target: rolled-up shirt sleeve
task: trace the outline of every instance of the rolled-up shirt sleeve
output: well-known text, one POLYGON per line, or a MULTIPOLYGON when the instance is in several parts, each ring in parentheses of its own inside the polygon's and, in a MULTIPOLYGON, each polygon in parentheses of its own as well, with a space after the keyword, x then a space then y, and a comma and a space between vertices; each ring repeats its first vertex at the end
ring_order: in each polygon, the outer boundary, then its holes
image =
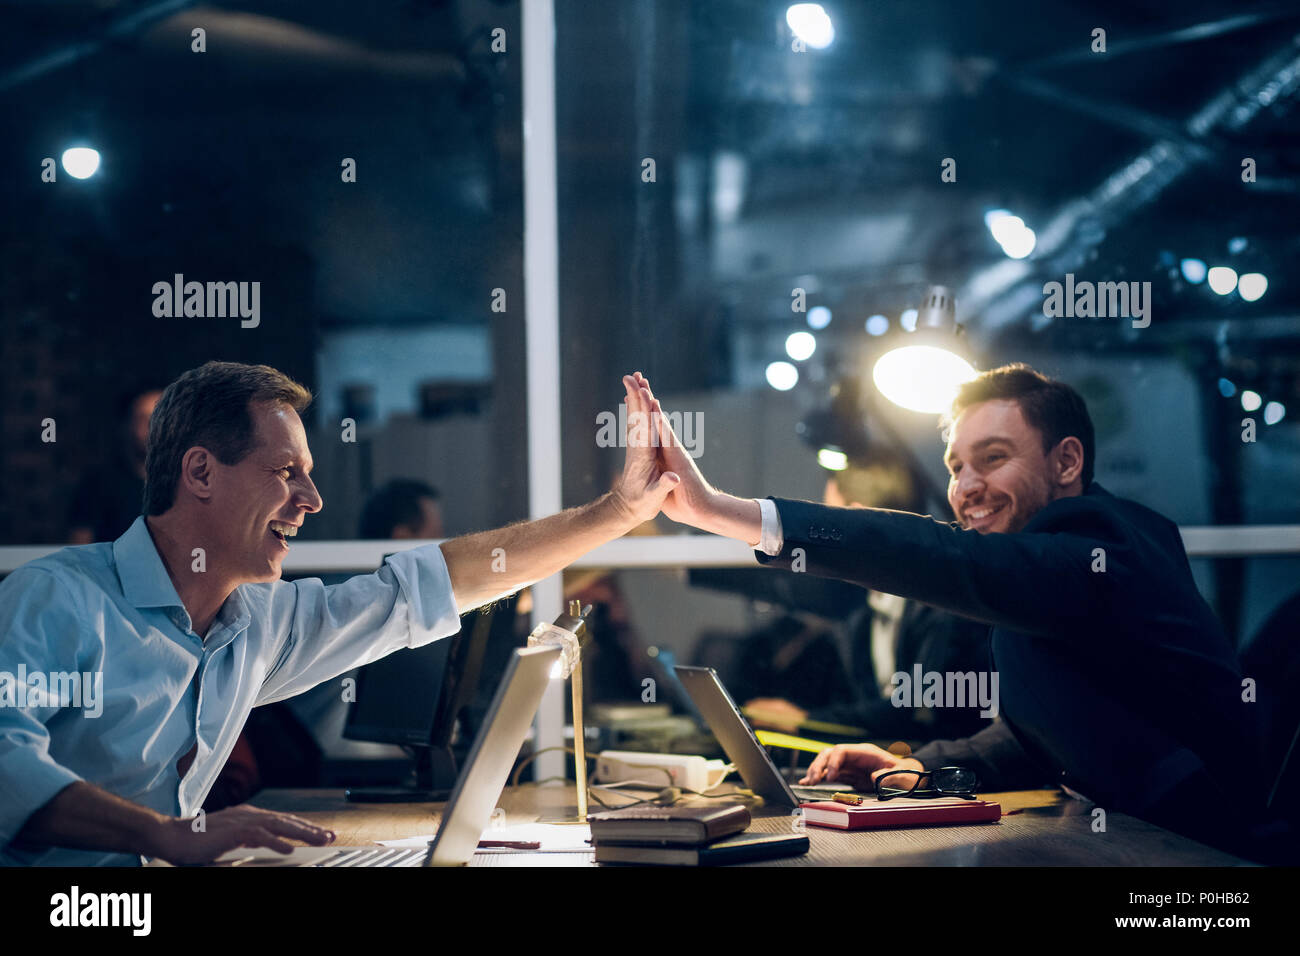
POLYGON ((445 559, 438 545, 426 545, 389 556, 380 569, 328 587, 315 578, 274 585, 270 600, 277 641, 273 664, 264 681, 255 705, 263 705, 294 696, 340 674, 404 648, 414 648, 459 632, 460 621, 445 559))
POLYGON ((11 573, 0 589, 0 793, 0 847, 9 845, 30 817, 67 786, 83 778, 51 756, 48 723, 56 719, 86 719, 72 712, 61 714, 56 699, 30 700, 27 688, 18 688, 20 676, 85 670, 79 665, 80 624, 68 605, 68 594, 55 575, 43 569, 21 568, 11 573))

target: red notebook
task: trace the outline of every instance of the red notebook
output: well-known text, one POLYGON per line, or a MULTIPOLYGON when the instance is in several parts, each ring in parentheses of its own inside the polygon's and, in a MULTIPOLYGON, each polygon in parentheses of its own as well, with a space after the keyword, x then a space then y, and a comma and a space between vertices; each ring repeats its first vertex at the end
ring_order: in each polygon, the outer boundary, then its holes
POLYGON ((900 797, 882 802, 872 799, 861 805, 855 806, 829 801, 821 801, 801 804, 806 824, 824 827, 852 830, 875 828, 996 822, 1002 817, 1000 804, 979 800, 966 800, 959 798, 906 798, 900 797))

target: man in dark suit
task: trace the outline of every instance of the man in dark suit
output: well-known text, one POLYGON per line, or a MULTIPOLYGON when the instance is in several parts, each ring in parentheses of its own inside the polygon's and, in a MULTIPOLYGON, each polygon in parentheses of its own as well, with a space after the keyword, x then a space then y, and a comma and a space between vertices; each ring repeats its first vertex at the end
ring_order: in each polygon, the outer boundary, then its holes
MULTIPOLYGON (((987 790, 1060 782, 1104 807, 1126 812, 1216 845, 1240 849, 1241 826, 1262 801, 1254 751, 1258 740, 1253 709, 1242 700, 1242 676, 1233 648, 1194 583, 1176 525, 1146 507, 1112 496, 1093 481, 1094 435, 1085 403, 1075 390, 1020 364, 988 371, 963 386, 952 407, 945 460, 950 474, 948 496, 956 523, 880 509, 839 509, 796 500, 735 498, 709 486, 660 415, 660 458, 683 479, 663 507, 667 517, 753 544, 760 562, 842 579, 925 603, 992 625, 991 646, 1003 720, 964 740, 932 742, 905 759, 866 744, 837 746, 817 756, 806 782, 844 778, 864 785, 890 769, 922 770, 957 764, 976 770, 987 790)), ((660 408, 641 378, 652 412, 660 408)))
MULTIPOLYGON (((784 698, 759 697, 746 702, 746 714, 752 724, 794 733, 808 719, 863 729, 863 737, 908 741, 974 734, 989 724, 976 699, 940 706, 899 706, 894 699, 900 673, 910 677, 918 664, 923 673, 977 674, 989 671, 989 628, 984 624, 945 612, 925 604, 877 591, 867 591, 862 607, 850 617, 843 630, 848 642, 844 656, 854 699, 805 709, 784 698)), ((841 470, 830 471, 822 502, 837 507, 870 507, 921 513, 926 499, 906 459, 886 448, 870 447, 841 470)), ((819 688, 805 688, 814 694, 819 688)))

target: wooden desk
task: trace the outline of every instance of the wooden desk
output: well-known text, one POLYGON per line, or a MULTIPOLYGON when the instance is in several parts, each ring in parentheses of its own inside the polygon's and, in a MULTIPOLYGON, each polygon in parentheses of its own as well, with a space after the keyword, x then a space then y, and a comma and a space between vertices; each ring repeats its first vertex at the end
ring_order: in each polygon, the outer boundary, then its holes
MULTIPOLYGON (((1217 866, 1248 865, 1245 861, 1118 812, 1108 812, 1105 832, 1093 832, 1091 807, 1053 791, 1019 791, 980 796, 1001 803, 1004 812, 1021 809, 995 824, 852 832, 806 827, 811 846, 808 855, 748 865, 771 866, 1217 866)), ((267 790, 249 802, 268 810, 293 813, 336 832, 338 846, 368 846, 377 841, 432 834, 440 822, 442 803, 366 804, 346 802, 342 790, 267 790)), ((555 816, 574 802, 573 786, 527 784, 505 790, 500 803, 509 825, 555 816)), ((526 853, 480 854, 473 859, 474 866, 592 866, 591 853, 526 853)), ((754 810, 752 829, 763 832, 790 832, 793 820, 790 813, 768 807, 754 810)), ((612 805, 619 799, 601 790, 602 798, 612 805)))

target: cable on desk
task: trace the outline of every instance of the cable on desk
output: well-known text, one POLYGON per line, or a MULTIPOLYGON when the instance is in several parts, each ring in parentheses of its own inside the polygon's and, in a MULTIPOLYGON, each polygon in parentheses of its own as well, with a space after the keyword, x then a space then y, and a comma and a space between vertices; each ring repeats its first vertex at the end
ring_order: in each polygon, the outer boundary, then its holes
MULTIPOLYGON (((519 777, 525 767, 542 754, 551 751, 562 750, 566 753, 577 756, 574 748, 562 745, 556 745, 536 750, 519 763, 515 769, 510 779, 510 786, 518 786, 519 777)), ((586 760, 595 760, 597 755, 587 753, 586 760)), ((562 779, 568 781, 567 776, 557 778, 547 778, 548 780, 555 779, 562 779)))
MULTIPOLYGON (((739 788, 729 793, 717 794, 680 787, 672 784, 672 776, 666 768, 648 765, 628 765, 630 769, 650 770, 664 773, 668 777, 669 785, 654 796, 640 799, 633 802, 613 807, 603 801, 594 791, 600 788, 614 790, 616 786, 627 785, 637 781, 623 781, 616 785, 589 785, 587 789, 589 799, 606 809, 623 809, 650 803, 656 803, 662 806, 673 806, 688 795, 708 799, 738 798, 753 801, 757 808, 765 804, 763 798, 747 788, 739 788)), ((576 757, 575 749, 564 744, 538 749, 522 760, 511 775, 510 786, 519 786, 519 778, 525 768, 540 755, 549 751, 561 750, 576 757)), ((569 782, 568 776, 554 776, 532 782, 537 785, 553 781, 569 782)), ((600 754, 586 754, 586 760, 596 760, 600 754)), ((734 765, 728 765, 728 774, 735 769, 734 765)), ((720 780, 710 791, 722 785, 720 780)))

